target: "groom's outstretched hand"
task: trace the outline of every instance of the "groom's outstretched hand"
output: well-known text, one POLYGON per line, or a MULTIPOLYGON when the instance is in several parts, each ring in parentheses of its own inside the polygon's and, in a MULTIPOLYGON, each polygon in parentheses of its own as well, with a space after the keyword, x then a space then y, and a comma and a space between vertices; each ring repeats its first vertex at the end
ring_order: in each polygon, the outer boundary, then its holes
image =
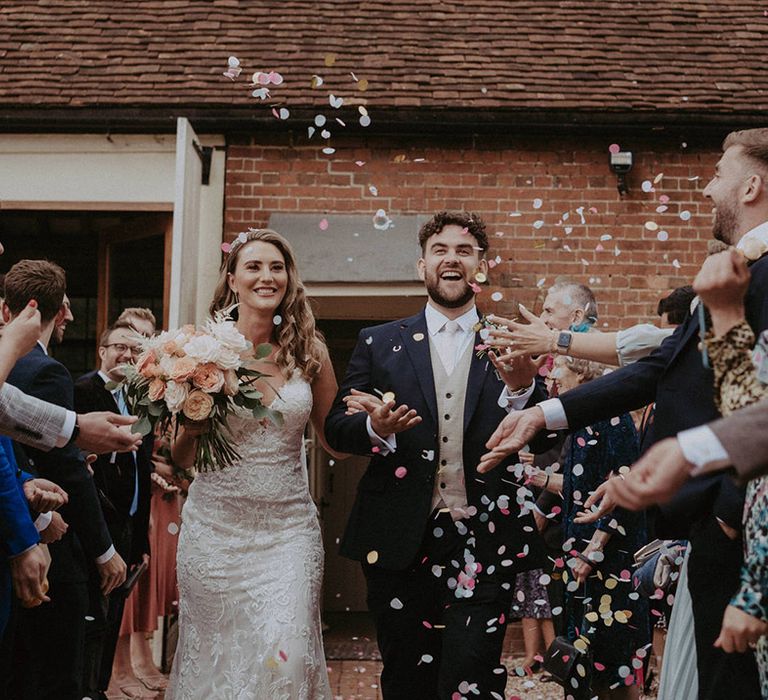
POLYGON ((531 440, 539 431, 545 427, 545 420, 543 412, 539 407, 535 406, 521 411, 512 411, 501 422, 486 444, 489 451, 482 456, 477 469, 481 473, 486 473, 495 467, 506 457, 517 452, 531 440))
MULTIPOLYGON (((384 401, 373 395, 352 389, 350 395, 344 398, 348 414, 364 411, 370 416, 372 429, 379 435, 386 436, 401 432, 413 427, 421 422, 421 418, 414 409, 410 409, 404 404, 396 407, 395 399, 384 401)), ((386 394, 383 398, 388 398, 386 394)))

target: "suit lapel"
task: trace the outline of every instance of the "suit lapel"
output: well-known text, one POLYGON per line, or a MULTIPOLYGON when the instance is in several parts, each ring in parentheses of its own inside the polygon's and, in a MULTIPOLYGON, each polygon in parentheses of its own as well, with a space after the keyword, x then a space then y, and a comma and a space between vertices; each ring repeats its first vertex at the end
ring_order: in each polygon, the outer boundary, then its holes
POLYGON ((680 353, 688 344, 691 340, 692 336, 697 333, 699 329, 698 316, 698 306, 688 319, 687 325, 683 332, 681 340, 677 345, 671 358, 667 366, 668 367, 672 364, 680 353))
POLYGON ((120 413, 120 410, 115 399, 114 394, 106 389, 106 384, 101 376, 96 372, 93 376, 92 385, 95 393, 95 397, 101 397, 100 402, 104 405, 105 409, 116 413, 120 413))
POLYGON ((465 399, 463 429, 466 430, 473 415, 477 407, 484 383, 488 373, 488 368, 490 364, 490 360, 486 357, 478 357, 474 349, 476 345, 482 342, 476 333, 471 350, 472 355, 468 379, 465 399))
POLYGON ((437 409, 434 380, 430 352, 429 335, 423 310, 421 313, 402 322, 400 326, 400 332, 402 344, 406 351, 415 373, 422 393, 432 416, 433 422, 437 425, 437 409))

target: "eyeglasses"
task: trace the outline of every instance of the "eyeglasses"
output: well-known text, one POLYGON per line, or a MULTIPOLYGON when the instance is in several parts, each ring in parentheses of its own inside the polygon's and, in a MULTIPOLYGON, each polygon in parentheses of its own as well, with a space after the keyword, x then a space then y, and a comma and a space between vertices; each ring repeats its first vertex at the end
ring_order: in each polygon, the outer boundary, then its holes
POLYGON ((103 345, 102 347, 108 348, 112 347, 115 348, 118 354, 123 354, 129 352, 134 356, 140 355, 141 351, 139 346, 128 345, 121 343, 112 343, 103 345))

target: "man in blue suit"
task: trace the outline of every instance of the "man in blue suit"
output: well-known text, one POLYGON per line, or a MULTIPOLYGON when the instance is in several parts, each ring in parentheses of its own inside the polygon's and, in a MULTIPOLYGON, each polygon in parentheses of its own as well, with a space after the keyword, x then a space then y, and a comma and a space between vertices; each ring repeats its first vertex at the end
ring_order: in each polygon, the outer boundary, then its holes
MULTIPOLYGON (((490 452, 481 459, 480 472, 484 473, 543 429, 577 428, 656 402, 655 422, 643 441, 643 447, 716 419, 719 415, 714 403, 713 372, 704 364, 699 345, 699 313, 690 315, 662 345, 648 357, 567 393, 562 397, 507 417, 489 442, 490 452)), ((741 527, 744 493, 726 473, 711 473, 689 481, 669 503, 662 507, 657 522, 658 536, 688 538, 692 549, 688 565, 688 584, 693 604, 700 700, 715 700, 733 696, 745 700, 761 697, 753 652, 727 654, 714 646, 726 607, 738 586, 742 556, 741 527)), ((703 192, 716 207, 712 231, 715 238, 742 251, 752 262, 750 267, 751 279, 745 300, 746 318, 756 335, 768 327, 768 198, 768 128, 733 132, 726 138, 715 174, 703 192)))
MULTIPOLYGON (((88 600, 87 589, 87 560, 97 564, 105 594, 122 583, 125 577, 125 564, 113 547, 100 506, 93 480, 77 447, 71 442, 66 446, 46 452, 28 447, 29 468, 63 488, 69 496, 69 503, 61 508, 61 515, 70 527, 62 539, 49 547, 52 559, 49 575, 49 603, 36 608, 20 610, 15 625, 13 640, 14 662, 7 697, 41 700, 81 700, 81 688, 84 632, 88 600)), ((24 260, 15 264, 6 275, 4 317, 15 316, 23 310, 31 298, 37 301, 42 321, 41 338, 36 347, 18 361, 9 375, 7 382, 36 397, 73 411, 73 381, 67 370, 47 354, 47 347, 59 315, 64 313, 62 303, 66 288, 65 273, 59 266, 44 260, 24 260)))
MULTIPOLYGON (((335 450, 373 456, 361 480, 341 547, 343 555, 361 562, 367 580, 368 604, 376 622, 378 642, 383 657, 382 686, 384 700, 449 697, 454 694, 504 697, 506 674, 500 656, 515 573, 542 566, 542 554, 530 513, 530 493, 514 480, 514 466, 481 479, 474 470, 487 440, 506 412, 505 385, 489 358, 474 350, 481 343, 474 288, 486 280, 488 239, 482 219, 466 212, 440 212, 422 227, 418 238, 423 251, 417 267, 429 297, 426 309, 413 317, 362 330, 326 425, 327 440, 335 450)), ((535 368, 528 362, 504 373, 518 408, 545 397, 545 391, 534 381, 535 368)))

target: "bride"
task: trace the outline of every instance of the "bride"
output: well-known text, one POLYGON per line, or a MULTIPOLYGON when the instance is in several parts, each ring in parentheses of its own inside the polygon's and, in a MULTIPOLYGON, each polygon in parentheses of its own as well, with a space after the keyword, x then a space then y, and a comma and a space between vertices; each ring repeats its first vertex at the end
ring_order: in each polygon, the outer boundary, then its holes
MULTIPOLYGON (((323 421, 338 390, 326 346, 315 329, 315 322, 297 271, 294 255, 286 239, 271 230, 252 230, 236 239, 224 263, 210 312, 237 305, 237 328, 256 346, 267 341, 274 347, 271 356, 252 365, 271 377, 258 383, 264 402, 283 414, 284 425, 262 424, 249 414, 231 417, 228 425, 241 460, 217 472, 199 472, 190 488, 178 545, 179 639, 166 700, 322 700, 331 697, 321 633, 320 600, 324 555, 316 509, 310 495, 302 444, 306 421, 311 420, 324 447, 323 421)), ((192 466, 197 431, 181 432, 174 446, 174 457, 181 466, 192 466)))

